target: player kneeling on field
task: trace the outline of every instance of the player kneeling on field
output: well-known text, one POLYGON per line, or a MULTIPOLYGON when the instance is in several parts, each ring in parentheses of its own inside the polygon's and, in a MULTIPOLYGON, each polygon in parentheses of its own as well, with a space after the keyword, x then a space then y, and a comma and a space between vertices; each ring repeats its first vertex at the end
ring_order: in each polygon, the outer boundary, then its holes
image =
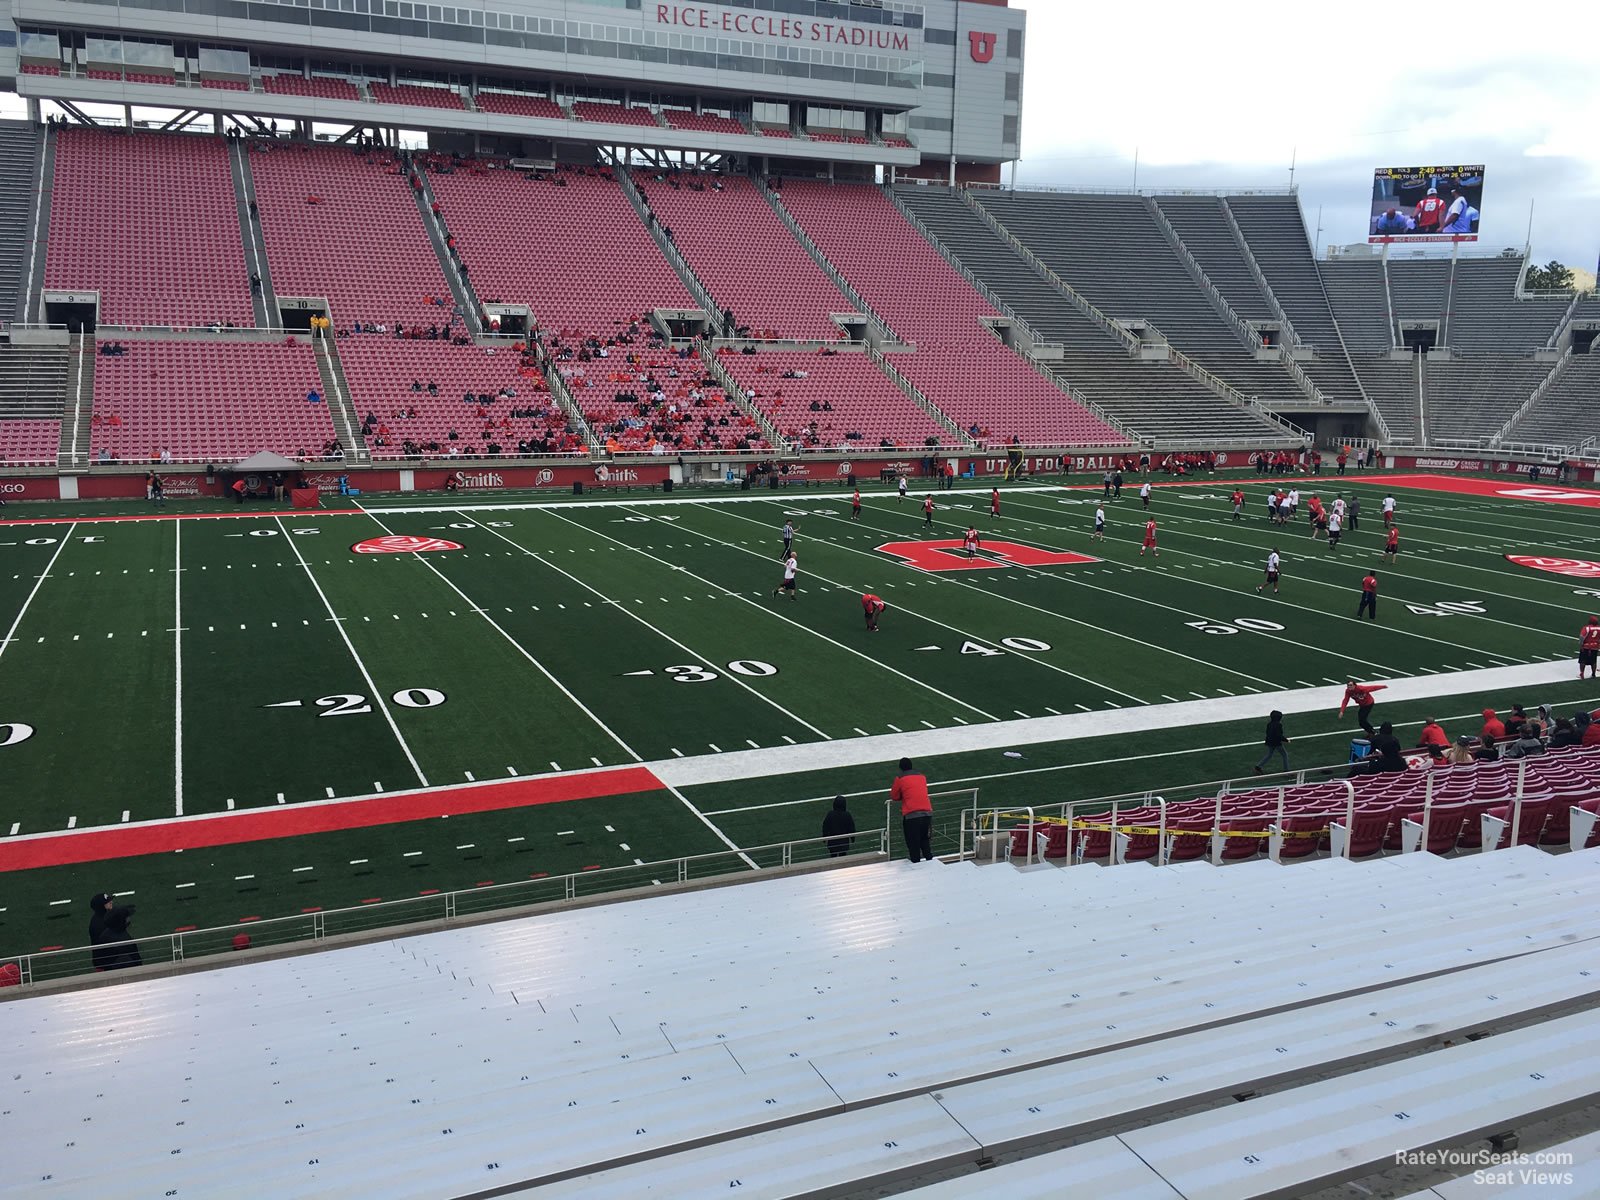
POLYGON ((876 595, 869 593, 862 596, 862 601, 867 631, 875 632, 879 630, 878 617, 887 607, 886 602, 876 595))

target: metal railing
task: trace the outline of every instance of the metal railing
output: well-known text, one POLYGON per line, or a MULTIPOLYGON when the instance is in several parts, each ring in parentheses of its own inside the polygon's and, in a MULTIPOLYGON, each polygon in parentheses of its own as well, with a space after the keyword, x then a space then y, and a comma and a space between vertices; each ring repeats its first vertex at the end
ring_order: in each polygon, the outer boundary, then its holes
POLYGON ((1254 396, 1248 396, 1201 366, 1167 342, 1167 356, 1169 361, 1215 394, 1281 427, 1299 442, 1310 444, 1311 436, 1307 431, 1279 416, 1254 396))
POLYGON ((1218 205, 1242 258, 1274 315, 1278 319, 1286 341, 1294 346, 1304 344, 1278 299, 1234 215, 1224 197, 1218 205))
MULTIPOLYGON (((369 938, 420 923, 451 924, 515 910, 593 900, 625 890, 670 884, 684 886, 758 871, 828 861, 830 838, 816 837, 609 868, 601 868, 336 909, 132 939, 120 945, 136 948, 144 966, 184 963, 237 953, 242 949, 289 947, 336 938, 369 938), (248 945, 235 944, 242 934, 248 945)), ((18 965, 23 986, 94 975, 93 948, 82 946, 0 958, 18 965)), ((890 826, 887 819, 883 828, 856 831, 849 853, 891 858, 890 826)), ((976 788, 948 795, 971 796, 976 803, 976 788)))

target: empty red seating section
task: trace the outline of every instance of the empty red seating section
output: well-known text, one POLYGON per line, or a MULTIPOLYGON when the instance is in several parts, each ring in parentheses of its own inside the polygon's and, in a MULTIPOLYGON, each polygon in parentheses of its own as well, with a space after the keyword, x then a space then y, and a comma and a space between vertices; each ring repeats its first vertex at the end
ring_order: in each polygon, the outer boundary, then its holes
POLYGON ((225 142, 208 136, 129 133, 65 126, 57 134, 45 283, 51 289, 97 289, 101 292, 100 324, 188 326, 230 321, 242 326, 254 325, 235 197, 225 142))
POLYGON ((854 307, 802 247, 748 178, 740 176, 720 177, 692 174, 662 178, 638 171, 634 177, 660 221, 672 230, 675 241, 719 306, 733 311, 737 325, 750 328, 750 337, 837 340, 843 333, 828 317, 829 312, 854 312, 854 307), (712 182, 721 182, 722 191, 713 190, 712 182))
POLYGON ((676 129, 718 133, 747 135, 749 131, 737 121, 729 117, 707 113, 696 114, 687 110, 664 108, 661 113, 670 127, 676 129))
POLYGON ((557 103, 544 97, 502 92, 480 91, 475 95, 475 101, 481 111, 537 118, 564 120, 566 116, 557 103))
POLYGON ((911 144, 908 140, 902 137, 893 135, 886 135, 881 139, 886 146, 896 148, 910 148, 911 144))
POLYGON ((54 464, 57 460, 60 437, 60 422, 52 420, 9 419, 0 421, 0 463, 18 465, 54 464))
POLYGON ((812 140, 836 143, 855 144, 866 145, 869 141, 862 135, 848 135, 828 131, 808 130, 808 135, 812 140))
POLYGON ((89 451, 97 462, 106 450, 122 461, 149 461, 165 449, 181 462, 228 461, 264 450, 295 457, 320 454, 325 443, 335 437, 327 403, 307 403, 308 392, 322 389, 314 355, 309 343, 146 342, 129 340, 124 355, 97 357, 89 451))
POLYGON ((206 79, 202 81, 202 87, 220 90, 250 91, 249 83, 237 80, 206 79))
POLYGON ((852 351, 826 355, 816 352, 762 352, 752 356, 725 350, 718 359, 781 435, 808 447, 859 452, 888 442, 895 447, 922 447, 930 436, 948 444, 957 440, 884 375, 866 354, 852 351), (813 402, 832 410, 812 411, 813 402))
POLYGON ((572 106, 575 116, 584 121, 643 126, 659 127, 654 115, 648 108, 577 100, 572 106))
POLYGON ((173 84, 174 80, 172 73, 163 74, 144 72, 127 71, 124 75, 125 82, 138 83, 168 85, 173 84))
POLYGON ((1032 443, 1126 444, 1126 439, 1072 399, 989 333, 978 318, 997 315, 985 299, 913 228, 876 186, 794 181, 783 185, 782 201, 818 246, 895 332, 918 345, 917 354, 891 356, 891 361, 920 391, 966 429, 976 423, 990 442, 1019 438, 1032 443))
POLYGON ((595 436, 614 452, 647 452, 658 442, 663 453, 697 450, 765 448, 766 443, 759 426, 729 401, 720 385, 706 383, 708 371, 697 355, 681 358, 672 352, 620 346, 611 349, 607 359, 562 362, 557 366, 595 436))
POLYGON ((464 105, 459 95, 453 91, 438 87, 408 84, 394 85, 378 82, 368 84, 368 90, 374 102, 386 104, 403 104, 417 106, 450 109, 464 109, 464 105))
POLYGON ((479 299, 529 304, 541 328, 575 339, 585 334, 608 338, 653 307, 693 308, 698 306, 663 257, 615 180, 597 171, 562 171, 559 176, 536 178, 492 164, 481 173, 458 169, 452 174, 430 174, 430 182, 473 280, 479 299))
POLYGON ((60 76, 60 67, 56 64, 25 64, 21 65, 21 72, 25 74, 32 74, 56 76, 60 76))
POLYGON ((275 290, 280 297, 327 297, 336 329, 355 321, 439 325, 448 319, 452 296, 426 233, 407 178, 398 162, 386 152, 256 143, 249 158, 275 290), (429 300, 444 300, 443 308, 429 300))
POLYGON ((762 136, 777 138, 792 138, 793 134, 787 128, 775 127, 764 127, 759 130, 762 136))
POLYGON ((338 348, 357 419, 375 416, 378 420, 366 439, 374 458, 401 457, 406 439, 420 446, 436 441, 441 448, 433 456, 488 454, 492 442, 506 454, 515 454, 519 440, 547 437, 555 450, 583 450, 582 441, 548 391, 548 387, 536 367, 524 367, 519 354, 508 347, 492 349, 433 341, 403 341, 381 335, 362 334, 339 339, 338 348), (535 415, 512 417, 512 411, 532 410, 535 415), (503 388, 514 389, 515 397, 498 397, 503 388), (429 382, 437 383, 437 396, 425 390, 429 382), (422 384, 422 391, 411 391, 413 381, 422 384), (490 396, 488 403, 477 400, 480 393, 490 396), (475 399, 469 403, 462 397, 469 391, 475 399))
POLYGON ((262 75, 263 90, 269 93, 296 95, 339 100, 359 101, 361 97, 355 85, 346 79, 317 76, 306 78, 299 74, 262 75))

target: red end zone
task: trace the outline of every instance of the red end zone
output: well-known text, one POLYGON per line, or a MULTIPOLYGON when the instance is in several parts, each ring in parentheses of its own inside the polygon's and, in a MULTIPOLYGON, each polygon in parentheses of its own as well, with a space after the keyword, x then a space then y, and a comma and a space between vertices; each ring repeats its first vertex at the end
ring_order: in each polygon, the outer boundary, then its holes
POLYGON ((1419 474, 1386 475, 1382 473, 1368 473, 1347 478, 1350 482, 1458 494, 1560 504, 1600 509, 1600 491, 1569 487, 1515 482, 1512 478, 1496 479, 1419 474))
POLYGON ((220 813, 53 833, 34 834, 0 840, 0 872, 30 869, 250 842, 658 790, 666 786, 645 767, 628 767, 601 771, 304 803, 299 805, 220 813))

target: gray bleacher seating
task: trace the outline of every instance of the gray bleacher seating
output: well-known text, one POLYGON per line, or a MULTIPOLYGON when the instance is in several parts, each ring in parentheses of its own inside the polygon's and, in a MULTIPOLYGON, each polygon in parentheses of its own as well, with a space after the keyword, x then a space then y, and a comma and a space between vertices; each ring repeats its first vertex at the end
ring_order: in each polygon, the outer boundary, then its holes
POLYGON ((1586 440, 1600 437, 1600 351, 1573 355, 1560 370, 1554 383, 1532 408, 1512 425, 1504 441, 1577 448, 1586 440))
POLYGON ((1382 259, 1375 257, 1342 256, 1320 264, 1320 273, 1332 308, 1350 354, 1359 357, 1386 353, 1395 346, 1395 330, 1390 320, 1382 259))
POLYGON ((1397 323, 1429 321, 1438 323, 1441 341, 1448 335, 1445 326, 1451 281, 1451 262, 1446 258, 1393 256, 1388 260, 1387 268, 1397 323))
POLYGON ((1418 364, 1413 356, 1397 360, 1370 358, 1360 360, 1361 375, 1370 397, 1387 422, 1392 438, 1415 442, 1420 435, 1420 410, 1418 364))
POLYGON ((1441 360, 1436 356, 1424 356, 1423 390, 1429 439, 1459 439, 1487 441, 1497 433, 1551 371, 1553 364, 1499 356, 1441 360))
MULTIPOLYGON (((1285 1084, 1401 1047, 1430 1048, 1444 1032, 1482 1029, 1590 998, 1600 976, 1596 941, 1575 939, 1575 919, 1600 897, 1600 852, 1553 855, 1525 847, 1448 862, 1422 853, 1364 862, 1082 869, 880 864, 563 912, 214 971, 0 1004, 0 1133, 9 1149, 0 1195, 450 1196, 535 1189, 540 1196, 812 1195, 978 1164, 994 1144, 1021 1145, 1041 1131, 1089 1135, 1166 1087, 1166 1108, 1269 1078, 1285 1084)), ((1419 1130, 1454 1132, 1470 1111, 1510 1121, 1569 1092, 1568 1073, 1600 1086, 1582 1030, 1566 1037, 1564 1063, 1545 1092, 1484 1079, 1473 1056, 1429 1049, 1401 1061, 1451 1096, 1446 1115, 1426 1111, 1419 1130)), ((1345 1112, 1376 1069, 1338 1079, 1209 1113, 1221 1145, 1253 1144, 1280 1113, 1345 1112)), ((1192 1171, 1195 1137, 1188 1116, 1141 1131, 1156 1170, 1192 1171)), ((1113 1158, 1082 1150, 1072 1169, 1091 1180, 1113 1158)), ((1514 1033, 1479 1042, 1503 1069, 1514 1033)), ((1545 1021, 1523 1031, 1542 1062, 1545 1021)), ((1411 1131, 1385 1131, 1392 1152, 1411 1131)))
POLYGON ((1206 275, 1222 294, 1236 313, 1246 320, 1276 321, 1271 305, 1250 269, 1225 217, 1220 199, 1211 195, 1156 195, 1154 201, 1206 275))
POLYGON ((1297 195, 1237 195, 1225 200, 1271 289, 1302 342, 1316 348, 1317 358, 1304 364, 1308 374, 1330 400, 1360 401, 1360 392, 1338 334, 1330 304, 1309 240, 1297 195))
POLYGON ((34 209, 34 176, 37 163, 40 132, 25 122, 0 122, 0 159, 7 166, 0 174, 0 321, 10 322, 15 315, 27 268, 27 259, 33 234, 31 219, 34 209))
POLYGON ((1518 300, 1514 293, 1524 265, 1522 258, 1464 258, 1458 262, 1451 295, 1450 348, 1471 354, 1490 353, 1505 355, 1526 354, 1545 347, 1569 304, 1565 297, 1518 300))
POLYGON ((1224 400, 1165 361, 1141 361, 1129 358, 1123 346, 1077 309, 947 188, 901 185, 895 193, 959 263, 975 275, 1045 340, 1064 347, 1061 360, 1040 360, 1039 364, 1147 439, 1193 438, 1210 442, 1240 438, 1282 437, 1282 429, 1253 412, 1224 400))
POLYGON ((974 192, 974 198, 1073 288, 1113 319, 1146 319, 1176 347, 1229 384, 1272 405, 1299 407, 1310 403, 1280 362, 1259 362, 1189 274, 1140 196, 1128 194, 997 192, 974 192))

